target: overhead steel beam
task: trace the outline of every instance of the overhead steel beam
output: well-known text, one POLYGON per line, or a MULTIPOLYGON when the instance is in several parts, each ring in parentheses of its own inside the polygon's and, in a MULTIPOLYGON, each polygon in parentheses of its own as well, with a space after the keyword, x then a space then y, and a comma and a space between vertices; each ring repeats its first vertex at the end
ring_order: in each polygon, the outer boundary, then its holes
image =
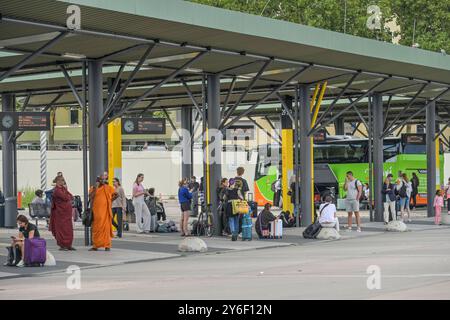
POLYGON ((264 118, 268 123, 269 125, 278 137, 279 140, 281 141, 282 138, 280 134, 278 133, 276 128, 270 119, 266 116, 264 116, 264 118))
POLYGON ((236 66, 231 67, 217 72, 217 74, 222 74, 230 72, 247 66, 261 62, 260 60, 256 60, 254 61, 253 61, 236 66))
POLYGON ((369 95, 381 85, 385 82, 391 78, 384 78, 376 84, 369 89, 369 90, 359 97, 338 113, 319 127, 315 128, 314 130, 314 128, 307 134, 309 135, 314 134, 322 128, 325 128, 328 124, 332 123, 344 113, 351 108, 357 103, 361 100, 369 95))
POLYGON ((200 115, 202 112, 192 92, 184 79, 181 79, 181 82, 186 90, 187 93, 190 98, 191 99, 194 106, 198 113, 199 111, 200 115))
MULTIPOLYGON (((407 114, 406 113, 408 110, 416 100, 423 91, 427 85, 428 84, 423 84, 421 88, 419 90, 409 102, 407 106, 403 109, 403 113, 407 114)), ((400 112, 397 116, 388 126, 389 127, 393 126, 400 117, 401 115, 401 113, 400 112)), ((386 133, 386 129, 383 133, 383 134, 386 133)))
POLYGON ((182 138, 181 136, 178 132, 177 129, 165 108, 162 108, 163 113, 165 114, 166 118, 168 121, 173 130, 177 135, 181 142, 182 138))
POLYGON ((223 118, 225 113, 228 106, 229 100, 234 89, 236 83, 237 77, 233 77, 232 81, 230 84, 230 88, 229 86, 228 92, 223 105, 222 107, 221 114, 221 118, 223 118))
MULTIPOLYGON (((140 114, 140 116, 144 115, 147 111, 153 107, 159 100, 154 100, 152 101, 151 101, 149 105, 143 109, 143 110, 140 114)), ((162 108, 161 110, 163 110, 162 108)))
POLYGON ((350 86, 360 73, 356 73, 351 77, 345 86, 335 98, 333 101, 322 114, 315 124, 314 125, 313 129, 317 128, 321 123, 324 118, 331 112, 336 104, 341 98, 350 86))
POLYGON ((113 84, 108 93, 108 97, 106 102, 105 105, 108 106, 110 105, 113 99, 116 95, 117 88, 121 80, 121 78, 125 65, 121 65, 118 71, 113 84))
POLYGON ((46 50, 50 48, 60 41, 61 40, 67 35, 67 31, 63 32, 62 32, 57 36, 38 49, 38 50, 26 57, 21 61, 13 67, 6 71, 0 75, 0 82, 7 78, 8 77, 12 74, 19 70, 29 62, 33 59, 38 56, 46 50))
POLYGON ((354 74, 354 72, 350 73, 346 72, 346 73, 341 74, 324 78, 323 79, 317 80, 310 82, 304 84, 311 86, 315 84, 322 83, 326 81, 328 81, 345 76, 354 74))
POLYGON ((84 101, 83 101, 73 83, 73 82, 64 66, 62 65, 61 64, 60 68, 70 88, 80 107, 83 107, 84 105, 84 101))
POLYGON ((144 92, 142 96, 139 97, 132 102, 126 106, 117 114, 110 118, 107 122, 110 122, 124 114, 125 112, 158 90, 165 84, 174 78, 184 70, 189 67, 203 56, 209 52, 201 52, 197 54, 197 56, 187 62, 182 66, 156 85, 149 89, 144 92))
POLYGON ((140 44, 136 45, 119 50, 109 54, 103 56, 96 59, 99 60, 106 61, 116 56, 127 53, 136 49, 140 48, 145 45, 143 44, 140 44))
POLYGON ((259 105, 263 103, 269 98, 273 95, 275 94, 286 86, 292 81, 300 75, 307 70, 313 66, 309 65, 300 69, 300 70, 296 72, 281 84, 277 86, 277 87, 267 94, 261 99, 256 103, 250 107, 250 108, 243 112, 243 114, 235 118, 223 127, 223 129, 227 129, 230 126, 237 122, 241 118, 246 116, 251 113, 251 111, 258 107, 259 105))
POLYGON ((241 94, 241 95, 236 102, 230 109, 226 111, 220 127, 223 127, 226 122, 230 116, 244 99, 257 81, 259 80, 263 73, 272 62, 272 60, 267 60, 269 61, 266 61, 258 72, 252 80, 251 80, 243 94, 241 94))
POLYGON ((106 106, 107 108, 99 123, 96 125, 99 127, 103 124, 104 124, 106 120, 118 102, 122 97, 125 91, 128 87, 130 83, 134 80, 137 74, 140 70, 145 61, 151 53, 155 47, 157 45, 150 45, 145 52, 125 83, 121 86, 121 88, 115 97, 112 101, 111 104, 106 106))
POLYGON ((431 104, 436 102, 437 100, 448 92, 450 91, 450 88, 448 88, 442 92, 432 100, 425 104, 425 106, 420 108, 420 109, 403 121, 400 124, 393 127, 387 131, 388 132, 383 133, 383 137, 386 137, 397 129, 405 124, 422 112, 428 108, 431 104))
MULTIPOLYGON (((243 55, 247 57, 262 60, 268 60, 300 66, 307 66, 312 64, 310 63, 288 59, 270 57, 262 55, 239 51, 236 51, 199 46, 184 43, 180 43, 169 41, 163 41, 159 39, 149 39, 147 38, 116 33, 112 33, 82 29, 69 31, 75 34, 78 34, 111 38, 138 42, 146 44, 151 44, 158 43, 165 46, 190 49, 200 51, 236 56, 241 56, 243 55)), ((388 76, 393 79, 415 81, 424 83, 429 81, 429 80, 418 78, 413 78, 400 75, 386 74, 341 67, 337 67, 323 64, 314 64, 315 67, 332 70, 336 70, 353 73, 356 72, 361 72, 367 75, 379 77, 384 77, 388 76)), ((22 24, 52 29, 54 30, 66 32, 70 30, 65 26, 54 24, 15 18, 6 16, 2 16, 2 21, 5 22, 22 24)), ((437 81, 431 81, 430 84, 435 84, 448 86, 450 83, 446 83, 437 81)))
POLYGON ((392 98, 394 96, 390 95, 388 99, 387 106, 386 104, 386 109, 384 114, 383 127, 383 133, 385 129, 386 130, 387 121, 389 112, 390 110, 392 98))
POLYGON ((249 116, 246 117, 261 130, 269 137, 275 141, 279 144, 281 145, 281 141, 275 137, 269 132, 259 124, 252 118, 249 116))
POLYGON ((394 88, 389 89, 381 91, 379 92, 384 95, 387 93, 403 89, 419 85, 419 83, 413 83, 415 84, 410 84, 401 86, 394 88))

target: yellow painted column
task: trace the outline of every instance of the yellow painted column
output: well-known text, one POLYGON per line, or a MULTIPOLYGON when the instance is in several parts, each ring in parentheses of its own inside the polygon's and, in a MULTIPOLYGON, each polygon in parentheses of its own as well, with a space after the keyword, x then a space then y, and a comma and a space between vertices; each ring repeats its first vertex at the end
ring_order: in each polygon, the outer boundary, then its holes
POLYGON ((440 161, 440 141, 439 136, 436 140, 435 138, 436 147, 435 145, 436 159, 436 190, 442 189, 441 188, 444 183, 443 179, 441 182, 442 176, 441 178, 440 161))
MULTIPOLYGON (((117 177, 122 183, 122 140, 121 123, 121 119, 119 118, 108 124, 108 165, 109 183, 112 187, 113 183, 113 179, 117 177)), ((114 219, 117 225, 117 215, 114 219)), ((116 231, 116 229, 113 224, 113 231, 116 231)))
POLYGON ((113 178, 117 177, 122 183, 122 140, 121 123, 121 119, 119 118, 108 124, 108 162, 109 184, 112 185, 113 183, 113 178))

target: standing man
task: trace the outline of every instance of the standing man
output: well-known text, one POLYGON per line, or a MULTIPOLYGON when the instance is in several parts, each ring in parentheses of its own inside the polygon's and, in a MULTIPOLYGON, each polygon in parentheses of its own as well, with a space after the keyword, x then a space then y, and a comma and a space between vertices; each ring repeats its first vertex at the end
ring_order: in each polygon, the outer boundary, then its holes
POLYGON ((361 196, 362 192, 362 185, 360 181, 354 177, 352 171, 348 171, 346 174, 346 178, 344 186, 344 189, 347 193, 345 202, 346 206, 346 209, 348 213, 348 231, 352 231, 352 217, 354 212, 357 225, 357 232, 361 232, 361 223, 359 211, 359 200, 361 196))
POLYGON ((244 198, 244 200, 246 200, 246 196, 248 191, 249 191, 249 188, 247 180, 243 178, 244 172, 245 174, 245 169, 242 167, 238 167, 237 170, 237 176, 235 177, 235 181, 238 181, 242 182, 242 191, 244 198))
POLYGON ((117 197, 115 189, 108 184, 108 176, 106 171, 97 178, 96 185, 91 188, 89 194, 93 217, 92 226, 92 235, 93 247, 88 251, 96 251, 100 248, 104 248, 106 251, 110 251, 113 237, 112 224, 112 203, 117 197))
POLYGON ((200 184, 196 181, 196 177, 194 176, 192 176, 188 187, 190 191, 192 194, 192 214, 193 216, 197 216, 198 214, 198 204, 200 184))
POLYGON ((411 183, 412 189, 411 195, 412 201, 412 209, 415 210, 417 203, 417 199, 419 183, 419 179, 415 172, 413 172, 412 175, 411 183))

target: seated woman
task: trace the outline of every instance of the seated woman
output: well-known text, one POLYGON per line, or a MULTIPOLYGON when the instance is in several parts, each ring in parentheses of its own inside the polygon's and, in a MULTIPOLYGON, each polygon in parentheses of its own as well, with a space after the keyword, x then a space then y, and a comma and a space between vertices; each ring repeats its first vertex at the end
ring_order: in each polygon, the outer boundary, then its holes
POLYGON ((45 200, 43 198, 44 192, 41 190, 37 190, 35 193, 35 197, 32 201, 31 203, 34 204, 45 204, 45 200))
POLYGON ((339 221, 336 215, 336 207, 332 202, 333 198, 329 195, 327 195, 324 200, 324 203, 321 204, 319 208, 319 222, 323 228, 335 228, 339 233, 339 221))
POLYGON ((24 239, 31 239, 35 237, 37 238, 40 237, 39 231, 35 225, 29 222, 27 218, 23 215, 18 215, 17 220, 19 227, 19 233, 18 237, 11 237, 12 241, 11 246, 13 248, 18 247, 20 250, 22 258, 16 265, 18 267, 23 267, 24 265, 23 256, 24 258, 24 239))
POLYGON ((277 217, 270 212, 271 206, 269 203, 266 203, 262 212, 259 214, 255 224, 255 230, 258 235, 260 239, 267 238, 269 237, 269 231, 270 222, 271 222, 277 219, 277 217))

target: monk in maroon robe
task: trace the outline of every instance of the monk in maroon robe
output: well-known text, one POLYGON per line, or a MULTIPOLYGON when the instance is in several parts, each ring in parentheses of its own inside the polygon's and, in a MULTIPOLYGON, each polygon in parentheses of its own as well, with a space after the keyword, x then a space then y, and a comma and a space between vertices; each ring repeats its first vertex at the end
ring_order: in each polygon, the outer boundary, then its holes
POLYGON ((72 245, 73 241, 72 203, 73 197, 71 193, 67 189, 64 178, 62 176, 56 178, 56 185, 53 192, 50 222, 50 229, 57 242, 57 244, 62 251, 75 250, 72 245))

